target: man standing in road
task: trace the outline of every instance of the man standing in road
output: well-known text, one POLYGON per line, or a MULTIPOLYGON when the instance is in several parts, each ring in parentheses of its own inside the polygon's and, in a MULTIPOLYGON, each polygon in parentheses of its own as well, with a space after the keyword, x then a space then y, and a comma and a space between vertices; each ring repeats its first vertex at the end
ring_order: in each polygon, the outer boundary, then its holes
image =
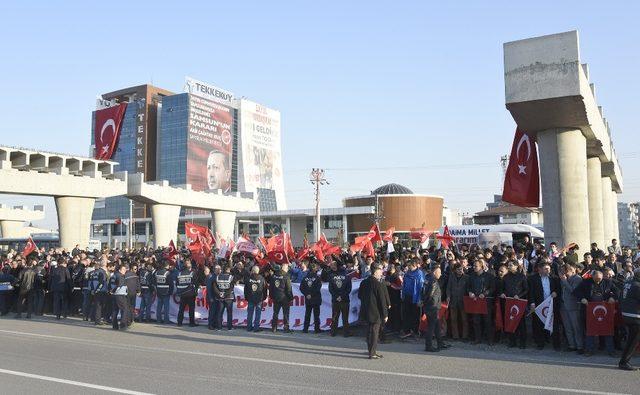
POLYGON ((432 275, 429 281, 425 282, 422 291, 422 304, 423 310, 426 315, 428 323, 425 338, 425 351, 430 352, 436 352, 451 347, 444 343, 441 336, 440 323, 438 315, 441 308, 441 301, 442 295, 439 280, 441 276, 441 271, 440 266, 435 266, 432 271, 432 275), (432 341, 434 334, 436 339, 438 348, 434 348, 432 341))
POLYGON ((367 336, 368 355, 369 359, 379 359, 383 356, 377 353, 377 348, 379 335, 381 325, 387 322, 388 314, 387 298, 385 296, 385 285, 381 282, 382 274, 382 268, 379 266, 375 266, 372 275, 361 282, 358 292, 358 296, 361 302, 361 319, 368 323, 367 336))

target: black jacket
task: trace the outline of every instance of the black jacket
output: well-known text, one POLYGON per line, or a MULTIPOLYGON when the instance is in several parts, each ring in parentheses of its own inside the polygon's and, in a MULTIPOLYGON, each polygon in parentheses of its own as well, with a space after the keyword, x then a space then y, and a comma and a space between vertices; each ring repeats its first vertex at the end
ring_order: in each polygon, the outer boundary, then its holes
POLYGON ((128 297, 132 297, 141 291, 140 280, 138 276, 132 271, 129 270, 125 273, 124 278, 127 288, 128 297))
MULTIPOLYGON (((529 292, 528 301, 531 305, 533 303, 537 306, 545 300, 544 293, 541 276, 537 273, 529 277, 529 292)), ((559 312, 558 305, 561 300, 561 283, 558 277, 549 274, 550 293, 556 292, 557 297, 553 299, 554 303, 554 311, 559 312)))
POLYGON ((467 294, 471 292, 478 297, 481 293, 486 297, 493 297, 495 293, 495 276, 487 272, 483 272, 483 273, 479 275, 472 271, 469 275, 469 279, 467 283, 467 294))
POLYGON ((269 293, 272 300, 276 303, 282 303, 280 304, 289 303, 293 298, 293 294, 289 275, 283 275, 281 271, 276 271, 271 277, 269 283, 269 293))
POLYGON ((216 300, 231 300, 235 299, 234 291, 235 281, 234 276, 229 273, 221 273, 218 275, 213 277, 212 282, 211 289, 213 294, 212 298, 216 300))
POLYGON ((154 275, 153 271, 148 270, 145 268, 140 269, 138 274, 141 292, 145 293, 154 292, 154 287, 153 285, 154 281, 154 275))
POLYGON ((61 266, 57 266, 50 271, 49 286, 49 290, 53 292, 67 292, 71 290, 72 286, 72 281, 71 276, 67 268, 61 266))
POLYGON ((322 285, 320 277, 315 273, 309 272, 304 279, 300 282, 300 289, 301 293, 305 296, 305 303, 313 306, 322 304, 321 289, 322 285), (311 298, 307 298, 308 295, 311 298))
POLYGON ((260 304, 266 299, 267 295, 267 289, 265 279, 259 274, 252 273, 250 276, 245 279, 244 289, 244 293, 245 299, 249 302, 256 304, 260 304))
POLYGON ((386 292, 386 287, 383 282, 379 281, 374 276, 370 276, 362 281, 358 292, 358 296, 361 302, 360 319, 369 323, 382 323, 388 316, 388 295, 386 292))
POLYGON ((10 294, 14 292, 14 287, 17 283, 17 279, 12 275, 8 273, 4 273, 0 271, 0 295, 5 295, 10 294))
POLYGON ((508 272, 503 278, 500 282, 496 293, 498 296, 504 293, 508 297, 512 297, 516 296, 520 299, 527 299, 528 295, 529 289, 527 278, 525 275, 519 272, 514 273, 508 272))
POLYGON ((346 272, 343 270, 337 270, 339 271, 329 273, 329 291, 332 296, 332 302, 350 302, 350 295, 352 288, 351 278, 347 276, 346 272))
POLYGON ((581 298, 591 302, 597 302, 606 301, 610 298, 617 300, 618 291, 611 280, 603 278, 600 284, 596 284, 592 277, 582 281, 579 286, 575 289, 573 293, 580 302, 581 298))
POLYGON ((636 272, 633 278, 625 283, 622 295, 622 300, 620 304, 622 315, 625 321, 637 324, 640 324, 640 272, 636 272))
POLYGON ((34 284, 36 277, 36 273, 34 269, 30 267, 24 269, 20 272, 18 280, 19 284, 19 293, 23 295, 27 294, 34 289, 34 284))
POLYGON ((440 310, 441 306, 442 293, 439 282, 435 280, 435 278, 431 277, 426 281, 424 282, 423 287, 421 291, 421 299, 423 303, 423 310, 426 312, 436 312, 440 310))

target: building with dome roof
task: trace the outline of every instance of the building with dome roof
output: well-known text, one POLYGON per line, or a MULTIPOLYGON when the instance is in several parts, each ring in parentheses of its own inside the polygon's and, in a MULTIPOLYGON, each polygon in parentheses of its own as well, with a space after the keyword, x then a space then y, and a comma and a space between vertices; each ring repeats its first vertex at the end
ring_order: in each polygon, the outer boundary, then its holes
MULTIPOLYGON (((347 208, 368 206, 377 207, 381 231, 394 226, 397 234, 409 233, 412 228, 424 228, 430 231, 436 231, 442 226, 444 201, 442 196, 419 194, 415 194, 412 190, 400 184, 391 183, 376 188, 368 195, 347 197, 343 199, 343 206, 347 208)), ((348 230, 349 240, 353 239, 357 235, 367 232, 372 227, 372 216, 362 215, 352 215, 348 230)))
MULTIPOLYGON (((396 234, 404 240, 412 228, 424 228, 430 231, 437 231, 443 224, 443 197, 431 195, 417 194, 405 186, 393 182, 376 188, 368 195, 345 197, 341 208, 321 208, 320 212, 322 232, 330 241, 344 246, 353 243, 356 237, 369 231, 376 217, 380 217, 380 227, 383 232, 391 226, 396 227, 396 234)), ((293 245, 297 247, 302 246, 305 234, 311 243, 319 238, 314 234, 316 227, 315 208, 282 210, 238 213, 236 219, 236 233, 248 235, 253 238, 286 231, 290 233, 293 245)))

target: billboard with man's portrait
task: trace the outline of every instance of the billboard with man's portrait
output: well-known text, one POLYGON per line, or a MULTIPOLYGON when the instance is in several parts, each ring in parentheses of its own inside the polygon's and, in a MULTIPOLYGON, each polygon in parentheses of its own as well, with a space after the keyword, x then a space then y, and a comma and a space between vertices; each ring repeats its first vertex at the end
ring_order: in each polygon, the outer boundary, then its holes
POLYGON ((231 191, 231 172, 233 137, 233 109, 229 107, 195 95, 189 95, 189 126, 187 142, 187 168, 186 181, 196 191, 215 190, 219 189, 226 193, 231 191))

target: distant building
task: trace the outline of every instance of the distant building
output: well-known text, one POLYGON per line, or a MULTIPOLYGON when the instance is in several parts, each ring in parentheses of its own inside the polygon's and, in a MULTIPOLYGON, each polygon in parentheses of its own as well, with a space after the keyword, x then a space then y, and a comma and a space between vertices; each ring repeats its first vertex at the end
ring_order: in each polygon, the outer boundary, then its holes
POLYGON ((635 247, 640 241, 640 221, 639 214, 640 202, 627 203, 619 202, 618 205, 618 220, 620 243, 621 245, 635 247))
POLYGON ((476 213, 474 216, 474 223, 483 225, 494 224, 517 224, 538 225, 543 223, 543 214, 541 209, 537 208, 528 208, 511 205, 500 206, 476 213))

